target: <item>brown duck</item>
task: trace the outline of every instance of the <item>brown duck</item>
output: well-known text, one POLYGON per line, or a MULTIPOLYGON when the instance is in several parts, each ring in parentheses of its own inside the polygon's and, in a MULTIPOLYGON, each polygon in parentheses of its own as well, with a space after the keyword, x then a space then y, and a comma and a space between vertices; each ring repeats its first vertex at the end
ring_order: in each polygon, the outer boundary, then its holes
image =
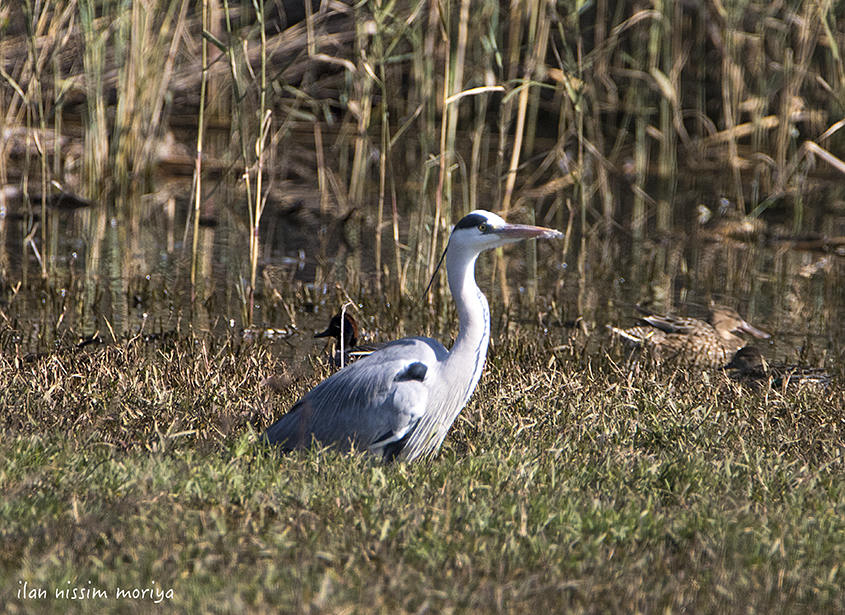
POLYGON ((775 389, 794 389, 806 384, 823 387, 827 386, 831 380, 831 375, 824 369, 797 365, 777 364, 770 364, 756 347, 747 346, 738 350, 724 369, 731 371, 731 379, 748 385, 757 390, 768 385, 775 389))
POLYGON ((761 338, 768 338, 769 334, 757 329, 747 322, 733 309, 725 306, 712 305, 706 320, 647 313, 638 320, 638 325, 627 329, 608 326, 613 336, 623 340, 630 345, 647 353, 650 358, 658 363, 668 362, 677 365, 699 367, 722 367, 734 353, 745 345, 744 340, 734 333, 742 332, 761 338))

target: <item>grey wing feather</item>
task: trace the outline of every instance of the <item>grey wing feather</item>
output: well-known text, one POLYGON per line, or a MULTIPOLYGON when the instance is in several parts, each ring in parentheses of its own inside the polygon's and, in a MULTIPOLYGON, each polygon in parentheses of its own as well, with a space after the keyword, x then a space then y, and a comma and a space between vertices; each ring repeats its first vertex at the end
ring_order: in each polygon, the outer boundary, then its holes
POLYGON ((311 446, 312 439, 327 445, 337 444, 343 450, 351 447, 370 448, 376 453, 382 453, 384 446, 402 439, 425 412, 428 398, 428 386, 425 380, 430 368, 447 355, 445 348, 437 341, 427 338, 406 338, 389 344, 378 351, 357 361, 322 382, 300 399, 293 408, 266 431, 264 438, 269 444, 279 444, 286 450, 311 446))

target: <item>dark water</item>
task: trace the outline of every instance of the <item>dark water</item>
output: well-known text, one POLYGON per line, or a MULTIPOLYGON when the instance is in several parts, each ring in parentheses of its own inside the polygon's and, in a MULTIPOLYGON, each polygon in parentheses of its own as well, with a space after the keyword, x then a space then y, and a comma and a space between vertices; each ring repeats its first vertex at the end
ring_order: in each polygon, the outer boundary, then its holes
MULTIPOLYGON (((478 281, 490 299, 494 315, 494 338, 524 326, 558 344, 568 343, 573 321, 591 335, 591 352, 602 349, 605 323, 631 324, 636 303, 655 310, 703 317, 711 300, 736 308, 749 321, 773 334, 763 351, 772 358, 831 364, 843 353, 845 302, 845 193, 835 180, 816 179, 799 197, 784 197, 752 219, 743 218, 730 198, 732 174, 687 174, 672 179, 671 189, 646 186, 649 202, 641 239, 631 232, 634 193, 623 179, 612 189, 610 206, 590 205, 584 216, 572 195, 522 206, 507 217, 568 230, 568 239, 538 242, 535 258, 532 245, 507 248, 503 279, 493 254, 479 260, 478 281), (659 230, 656 220, 661 200, 670 220, 668 230, 659 230), (503 280, 510 301, 504 309, 503 280)), ((174 332, 237 338, 247 326, 248 218, 244 197, 236 188, 217 185, 204 202, 198 241, 197 301, 191 301, 191 178, 172 174, 155 178, 148 192, 123 209, 96 202, 84 207, 50 207, 45 225, 47 244, 43 245, 39 202, 29 209, 13 186, 6 186, 6 206, 0 218, 0 270, 3 350, 21 353, 43 351, 97 333, 107 339, 174 332), (42 279, 40 259, 45 259, 48 277, 42 279)), ((399 292, 391 225, 383 226, 381 289, 375 271, 376 198, 359 208, 324 205, 312 179, 286 179, 275 184, 260 226, 261 247, 252 327, 281 329, 270 343, 281 354, 297 361, 315 348, 312 337, 348 299, 362 307, 353 309, 375 339, 427 332, 447 340, 454 334, 453 313, 442 299, 432 307, 420 298, 428 279, 428 238, 433 207, 413 189, 417 175, 409 172, 397 195, 401 266, 405 269, 404 291, 399 292)), ((467 209, 456 203, 454 221, 467 209)), ((479 203, 497 203, 492 195, 479 203)))

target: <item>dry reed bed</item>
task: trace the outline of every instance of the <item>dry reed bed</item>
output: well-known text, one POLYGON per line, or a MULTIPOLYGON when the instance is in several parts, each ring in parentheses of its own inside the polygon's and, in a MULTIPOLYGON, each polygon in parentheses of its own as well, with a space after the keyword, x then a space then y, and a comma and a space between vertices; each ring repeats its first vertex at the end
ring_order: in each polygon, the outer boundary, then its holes
MULTIPOLYGON (((408 291, 407 276, 428 279, 451 219, 491 199, 498 209, 520 208, 537 220, 554 221, 570 238, 622 225, 637 241, 672 228, 676 213, 671 196, 649 184, 655 177, 671 185, 679 172, 718 168, 732 176, 721 195, 737 202, 738 212, 759 215, 774 203, 789 202, 796 231, 801 228, 804 194, 813 188, 813 164, 842 173, 841 122, 845 89, 841 52, 845 35, 831 3, 804 2, 788 6, 757 2, 692 6, 667 2, 656 10, 600 0, 579 14, 569 4, 489 3, 470 11, 470 3, 323 4, 318 10, 310 6, 295 24, 274 4, 257 13, 249 3, 209 4, 205 13, 177 0, 156 7, 138 2, 127 8, 88 0, 5 7, 7 35, 0 41, 4 130, 24 128, 26 158, 14 158, 10 143, 0 149, 0 182, 22 165, 24 193, 47 192, 54 178, 100 204, 89 233, 101 238, 111 205, 127 226, 125 240, 131 242, 139 227, 142 196, 154 190, 150 177, 170 118, 177 113, 196 117, 193 219, 185 233, 194 237, 191 283, 198 297, 205 291, 197 274, 197 223, 209 193, 249 219, 249 285, 244 291, 244 317, 249 323, 258 284, 256 230, 261 224, 266 194, 295 168, 318 186, 320 215, 342 218, 364 203, 373 204, 376 284, 399 297, 408 291), (205 127, 224 119, 229 143, 213 155, 230 168, 226 193, 205 177, 205 127), (65 158, 62 138, 66 121, 83 122, 84 155, 65 158), (292 135, 308 135, 309 171, 291 159, 292 135), (618 190, 634 191, 632 209, 620 208, 618 190), (414 168, 412 198, 399 174, 414 168)), ((51 264, 47 223, 40 226, 43 275, 51 264)), ((95 240, 86 258, 96 263, 100 241, 95 240)))

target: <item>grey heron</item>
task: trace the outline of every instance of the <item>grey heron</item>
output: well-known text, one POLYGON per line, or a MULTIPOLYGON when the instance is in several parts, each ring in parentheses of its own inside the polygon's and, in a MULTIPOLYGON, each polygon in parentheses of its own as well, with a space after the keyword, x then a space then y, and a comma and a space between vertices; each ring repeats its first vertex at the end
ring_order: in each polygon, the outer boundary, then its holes
POLYGON ((263 437, 267 443, 279 445, 286 451, 309 447, 314 441, 344 449, 366 450, 386 461, 397 459, 412 460, 437 452, 454 421, 469 400, 480 378, 486 357, 490 334, 490 313, 486 298, 475 282, 475 264, 480 252, 531 238, 552 238, 562 235, 558 231, 536 226, 509 224, 499 216, 488 211, 476 210, 462 218, 455 226, 449 240, 445 256, 449 286, 457 307, 460 331, 450 351, 438 341, 427 337, 409 337, 394 341, 332 375, 305 394, 293 407, 267 430, 263 437))

